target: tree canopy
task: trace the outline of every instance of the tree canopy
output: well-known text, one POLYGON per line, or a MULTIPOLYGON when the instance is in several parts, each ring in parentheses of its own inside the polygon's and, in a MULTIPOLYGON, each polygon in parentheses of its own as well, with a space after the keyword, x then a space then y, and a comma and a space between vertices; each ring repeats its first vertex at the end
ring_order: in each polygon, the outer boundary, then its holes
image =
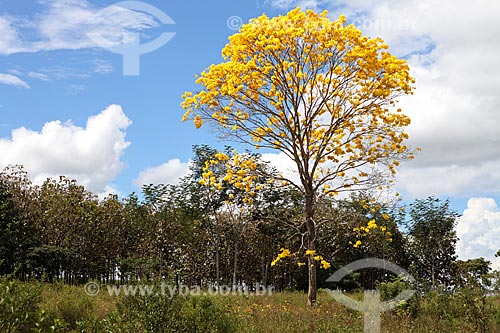
MULTIPOLYGON (((332 22, 325 12, 318 14, 311 10, 303 11, 297 8, 285 15, 272 18, 263 15, 242 26, 239 32, 229 38, 229 42, 222 50, 223 62, 212 65, 201 73, 196 82, 203 87, 199 92, 185 92, 182 105, 186 111, 182 120, 192 119, 197 129, 205 123, 211 123, 224 139, 246 143, 257 149, 263 147, 281 151, 295 163, 300 183, 294 184, 305 196, 305 223, 307 230, 307 250, 314 251, 315 227, 314 213, 317 200, 322 195, 374 187, 389 183, 401 159, 412 158, 412 153, 404 143, 408 136, 403 130, 411 121, 396 105, 397 97, 411 93, 414 80, 410 75, 407 62, 387 52, 388 46, 379 38, 367 38, 353 25, 347 25, 343 16, 332 22)), ((316 292, 314 259, 310 254, 308 263, 310 268, 310 304, 314 304, 316 292)), ((282 176, 275 176, 278 180, 293 181, 282 176)), ((239 176, 236 171, 230 177, 239 176)))

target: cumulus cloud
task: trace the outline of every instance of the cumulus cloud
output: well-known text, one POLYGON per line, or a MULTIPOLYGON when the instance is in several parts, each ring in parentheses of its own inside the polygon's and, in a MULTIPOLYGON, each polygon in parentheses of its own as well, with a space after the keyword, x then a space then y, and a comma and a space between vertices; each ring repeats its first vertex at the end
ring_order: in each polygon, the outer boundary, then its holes
POLYGON ((459 195, 498 191, 500 163, 500 137, 497 132, 500 121, 500 40, 497 33, 500 27, 496 13, 500 12, 500 3, 484 0, 474 2, 445 0, 436 3, 430 0, 403 0, 396 3, 379 0, 372 1, 343 0, 336 2, 331 12, 332 17, 344 13, 369 36, 381 36, 390 46, 391 52, 407 58, 413 75, 417 79, 415 95, 400 99, 402 108, 413 119, 409 130, 411 146, 423 148, 414 161, 404 164, 398 177, 400 191, 413 196, 432 195, 459 195))
POLYGON ((168 161, 160 165, 148 168, 140 172, 139 176, 134 180, 134 184, 138 186, 153 184, 178 184, 180 179, 185 176, 188 175, 189 171, 190 161, 186 162, 182 162, 180 159, 176 158, 168 161))
POLYGON ((500 209, 494 199, 490 198, 471 198, 468 202, 467 206, 459 220, 457 227, 457 235, 460 239, 457 244, 457 252, 459 259, 464 260, 482 257, 493 262, 493 269, 500 269, 500 258, 495 258, 495 254, 500 248, 500 209))
POLYGON ((500 38, 497 32, 500 28, 500 22, 497 14, 500 10, 500 2, 481 0, 473 2, 464 0, 441 0, 438 5, 433 0, 402 0, 397 2, 353 0, 342 0, 326 3, 321 0, 271 0, 264 3, 282 9, 290 9, 302 3, 313 9, 329 9, 332 19, 344 13, 349 21, 357 25, 367 36, 383 38, 389 45, 392 53, 407 58, 413 75, 417 79, 415 95, 400 99, 401 108, 413 119, 409 130, 411 146, 423 148, 414 161, 403 164, 399 177, 398 190, 411 196, 440 195, 463 195, 500 190, 499 182, 500 158, 500 137, 497 132, 500 120, 500 38))
POLYGON ((287 179, 298 185, 300 184, 300 179, 295 162, 291 159, 284 153, 280 152, 281 153, 268 153, 262 154, 262 161, 271 163, 269 164, 274 167, 287 179))
POLYGON ((11 138, 0 138, 0 169, 10 164, 20 164, 24 166, 35 183, 41 183, 47 178, 63 175, 76 179, 94 193, 111 192, 108 183, 115 178, 124 166, 121 157, 130 143, 125 141, 126 129, 131 123, 130 119, 126 116, 119 105, 111 105, 97 115, 89 117, 85 127, 81 127, 74 125, 70 122, 63 123, 57 120, 45 123, 40 132, 22 127, 11 131, 11 138))
MULTIPOLYGON (((177 157, 157 166, 147 168, 139 173, 138 177, 132 182, 137 186, 141 186, 151 184, 178 184, 180 179, 181 178, 188 175, 190 171, 189 168, 191 164, 191 161, 183 162, 177 157)), ((262 155, 262 161, 268 162, 280 172, 288 179, 291 180, 297 184, 300 184, 300 180, 296 169, 295 163, 283 153, 266 153, 262 155)))
POLYGON ((18 77, 14 75, 8 74, 1 74, 0 72, 0 84, 3 84, 10 85, 27 89, 31 88, 30 87, 27 83, 18 77))

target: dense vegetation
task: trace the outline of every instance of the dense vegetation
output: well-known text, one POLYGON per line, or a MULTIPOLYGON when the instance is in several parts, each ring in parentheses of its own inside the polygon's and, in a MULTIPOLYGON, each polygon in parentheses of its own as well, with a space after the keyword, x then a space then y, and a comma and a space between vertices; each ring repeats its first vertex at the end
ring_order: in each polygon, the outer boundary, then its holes
MULTIPOLYGON (((300 264, 301 257, 288 256, 271 265, 282 248, 299 250, 303 233, 301 196, 291 187, 277 183, 255 196, 251 202, 244 201, 245 195, 228 183, 217 191, 200 183, 203 166, 218 152, 207 146, 195 146, 191 173, 177 185, 144 185, 141 195, 132 194, 121 200, 115 194, 100 199, 73 180, 63 177, 47 180, 41 185, 32 185, 22 167, 9 167, 0 174, 0 284, 0 331, 17 332, 57 330, 95 332, 242 331, 254 332, 281 331, 287 326, 291 332, 316 331, 359 332, 362 324, 361 314, 346 309, 325 293, 321 294, 317 308, 306 309, 303 294, 283 290, 307 290, 307 269, 300 264), (239 288, 243 285, 274 286, 273 296, 187 297, 112 297, 104 292, 93 298, 84 294, 83 284, 91 280, 107 285, 152 281, 206 288, 223 285, 239 288)), ((317 213, 321 218, 317 234, 317 251, 332 266, 318 271, 318 285, 322 288, 341 288, 355 292, 364 288, 379 288, 383 295, 394 296, 405 286, 420 291, 409 302, 384 315, 383 324, 387 332, 393 332, 396 324, 399 332, 452 332, 463 331, 494 332, 500 321, 499 300, 488 296, 498 288, 499 273, 490 269, 490 263, 482 258, 465 261, 456 260, 455 251, 457 214, 450 209, 447 201, 431 198, 416 201, 404 208, 395 200, 375 199, 373 193, 361 192, 344 199, 326 199, 320 203, 317 213), (408 270, 416 279, 416 284, 408 286, 394 276, 378 270, 363 270, 352 274, 338 285, 326 283, 326 279, 341 266, 366 257, 384 258, 408 270)), ((270 167, 259 161, 261 168, 270 167)))
MULTIPOLYGON (((306 295, 302 292, 287 291, 265 296, 206 296, 166 298, 146 297, 111 297, 106 292, 94 297, 86 295, 81 287, 33 282, 8 281, 3 278, 0 282, 0 298, 5 299, 0 305, 0 332, 7 332, 199 332, 297 332, 326 332, 353 333, 363 332, 363 315, 338 304, 324 291, 320 290, 317 307, 305 307, 306 295)), ((439 332, 444 333, 471 332, 500 333, 500 298, 483 298, 475 289, 465 289, 455 294, 447 292, 430 292, 424 296, 414 297, 404 304, 382 316, 382 333, 439 332)), ((350 297, 362 296, 354 294, 350 297)))
MULTIPOLYGON (((220 192, 199 183, 204 163, 216 154, 214 149, 204 146, 194 148, 192 172, 177 185, 145 185, 140 199, 135 193, 121 200, 115 194, 101 199, 73 180, 63 177, 57 180, 49 179, 40 186, 32 185, 21 167, 9 167, 0 174, 0 227, 2 231, 0 274, 8 274, 21 280, 35 279, 62 280, 70 285, 89 281, 110 282, 159 277, 182 283, 204 287, 215 284, 236 285, 244 282, 248 285, 259 283, 265 285, 272 284, 279 288, 303 288, 303 270, 290 257, 271 268, 271 263, 281 248, 298 249, 301 241, 302 198, 293 188, 277 185, 267 189, 255 197, 252 203, 244 202, 245 194, 227 183, 220 192), (227 199, 232 196, 234 204, 227 204, 227 199)), ((402 213, 390 211, 369 198, 367 194, 361 194, 348 200, 323 201, 320 212, 324 221, 318 229, 318 252, 333 265, 324 275, 324 279, 339 266, 367 256, 378 256, 408 267, 409 259, 405 252, 405 238, 396 225, 402 213), (385 233, 373 232, 362 239, 363 245, 358 248, 351 245, 358 240, 352 228, 365 226, 372 217, 383 222, 393 241, 388 243, 385 233), (392 217, 384 220, 383 215, 392 217)))

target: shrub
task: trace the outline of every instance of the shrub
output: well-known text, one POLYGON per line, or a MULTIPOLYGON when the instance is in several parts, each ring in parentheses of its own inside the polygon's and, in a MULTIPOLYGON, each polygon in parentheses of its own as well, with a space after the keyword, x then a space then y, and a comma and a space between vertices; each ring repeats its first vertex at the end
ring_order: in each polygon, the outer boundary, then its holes
POLYGON ((474 281, 473 283, 467 283, 464 287, 459 289, 457 293, 457 298, 456 302, 463 305, 461 308, 463 311, 462 315, 472 324, 476 332, 481 333, 485 333, 490 332, 490 318, 494 319, 495 314, 491 302, 487 297, 487 290, 481 284, 474 281))
POLYGON ((28 332, 34 327, 39 320, 38 305, 40 298, 40 285, 37 283, 23 283, 5 278, 0 278, 0 332, 28 332))
POLYGON ((219 332, 223 333, 230 332, 235 332, 236 320, 228 315, 225 307, 221 301, 220 298, 207 296, 194 296, 196 297, 191 297, 183 303, 181 318, 182 325, 181 325, 184 332, 219 332))
POLYGON ((381 301, 385 301, 393 299, 401 293, 406 290, 412 289, 412 288, 409 284, 405 282, 400 279, 396 279, 395 281, 389 282, 383 282, 378 284, 377 289, 380 293, 381 301))
POLYGON ((117 311, 107 318, 106 327, 109 330, 111 327, 120 328, 119 332, 156 332, 160 333, 177 332, 194 332, 198 333, 211 332, 219 332, 223 333, 236 331, 236 321, 227 312, 226 307, 218 297, 198 296, 184 297, 177 295, 173 297, 148 296, 125 297, 117 306, 117 311))

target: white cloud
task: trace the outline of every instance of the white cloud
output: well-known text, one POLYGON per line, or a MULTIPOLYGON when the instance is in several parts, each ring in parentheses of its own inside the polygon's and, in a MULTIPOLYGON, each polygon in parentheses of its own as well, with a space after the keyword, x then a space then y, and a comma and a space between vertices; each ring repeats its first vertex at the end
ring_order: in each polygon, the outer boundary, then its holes
POLYGON ((50 79, 51 78, 47 75, 43 73, 37 72, 30 72, 26 75, 28 75, 28 77, 36 79, 43 81, 49 81, 50 79))
POLYGON ((283 176, 285 178, 293 182, 294 184, 299 185, 301 184, 299 175, 297 169, 296 163, 285 154, 281 152, 277 153, 266 153, 262 154, 261 158, 263 162, 268 162, 278 170, 283 176))
POLYGON ((262 5, 265 6, 282 10, 288 10, 297 7, 301 8, 303 10, 307 9, 311 9, 317 11, 319 11, 327 4, 331 2, 328 0, 262 0, 262 5))
POLYGON ((468 202, 467 206, 459 220, 457 227, 457 235, 460 239, 457 244, 457 252, 459 259, 464 260, 482 257, 493 262, 493 269, 500 269, 500 258, 495 258, 495 254, 500 248, 500 210, 494 199, 490 198, 471 198, 468 202))
MULTIPOLYGON (((178 184, 180 179, 181 178, 188 175, 190 171, 189 168, 192 161, 184 162, 177 158, 174 158, 160 165, 148 168, 140 172, 139 176, 132 182, 137 186, 152 184, 178 184)), ((300 184, 300 180, 296 171, 295 163, 283 153, 266 153, 262 155, 262 161, 268 162, 284 175, 287 179, 291 180, 297 184, 300 184)))
POLYGON ((8 74, 1 74, 0 72, 0 84, 12 85, 15 86, 27 89, 31 88, 30 87, 27 83, 18 77, 14 75, 8 74))
POLYGON ((295 5, 296 7, 296 0, 264 0, 264 3, 262 4, 269 6, 280 9, 286 9, 293 8, 295 5))
POLYGON ((299 7, 302 9, 310 9, 314 10, 319 11, 322 6, 329 3, 329 0, 264 0, 263 2, 264 6, 269 6, 274 8, 279 9, 285 10, 294 8, 299 7))
POLYGON ((437 5, 433 0, 403 0, 396 3, 379 0, 371 1, 344 0, 336 2, 332 17, 344 12, 370 36, 380 36, 389 44, 392 52, 401 56, 410 55, 408 59, 412 73, 417 80, 415 95, 401 98, 401 107, 413 120, 408 130, 412 147, 422 147, 422 152, 418 153, 414 161, 404 164, 398 177, 400 191, 414 196, 431 195, 458 195, 500 191, 500 173, 500 137, 497 132, 500 118, 500 38, 497 32, 500 28, 500 22, 497 14, 500 10, 500 2, 482 0, 473 2, 462 0, 443 0, 437 5))
POLYGON ((63 49, 79 49, 101 47, 89 37, 90 35, 101 36, 112 46, 120 45, 135 38, 136 34, 158 26, 158 22, 150 15, 137 11, 126 9, 122 7, 111 5, 104 10, 93 5, 85 0, 58 0, 41 2, 46 8, 35 17, 21 18, 14 19, 6 15, 0 16, 0 34, 2 38, 0 42, 0 54, 6 55, 21 52, 33 52, 63 49))
POLYGON ((120 158, 130 143, 125 140, 125 131, 131 122, 119 105, 111 105, 97 115, 89 117, 85 127, 74 126, 71 122, 63 123, 56 121, 47 122, 40 131, 36 131, 22 127, 12 131, 11 138, 0 138, 0 169, 10 164, 23 164, 35 183, 41 183, 47 178, 63 175, 76 179, 90 190, 96 193, 106 192, 110 190, 108 183, 115 178, 125 165, 120 158))
POLYGON ((100 60, 95 60, 93 64, 94 68, 93 69, 95 73, 103 74, 107 74, 112 72, 113 71, 113 67, 110 63, 100 60))
POLYGON ((13 25, 15 20, 13 18, 6 16, 0 16, 0 36, 2 36, 0 39, 0 54, 9 54, 19 52, 21 49, 21 41, 17 29, 13 25))
POLYGON ((111 185, 106 185, 104 189, 101 192, 97 193, 99 199, 104 199, 110 195, 116 195, 121 196, 122 194, 115 188, 111 185))
MULTIPOLYGON (((497 131, 500 120, 500 46, 498 11, 500 13, 500 2, 487 0, 472 1, 460 0, 441 0, 438 5, 434 0, 402 0, 394 3, 383 0, 342 0, 326 3, 321 0, 308 0, 308 7, 329 8, 332 19, 343 13, 366 34, 372 37, 379 36, 389 44, 391 52, 408 58, 412 74, 417 79, 415 95, 401 98, 401 108, 412 118, 412 123, 408 129, 411 146, 423 148, 414 161, 404 164, 400 170, 398 190, 412 196, 473 194, 500 191, 500 136, 497 131)), ((302 1, 270 1, 265 3, 281 9, 291 9, 302 1)))
POLYGON ((148 168, 140 172, 139 176, 134 180, 134 184, 138 186, 153 184, 178 184, 180 179, 185 176, 189 174, 189 169, 190 161, 186 162, 183 162, 179 159, 175 158, 168 161, 167 162, 157 166, 148 168))

